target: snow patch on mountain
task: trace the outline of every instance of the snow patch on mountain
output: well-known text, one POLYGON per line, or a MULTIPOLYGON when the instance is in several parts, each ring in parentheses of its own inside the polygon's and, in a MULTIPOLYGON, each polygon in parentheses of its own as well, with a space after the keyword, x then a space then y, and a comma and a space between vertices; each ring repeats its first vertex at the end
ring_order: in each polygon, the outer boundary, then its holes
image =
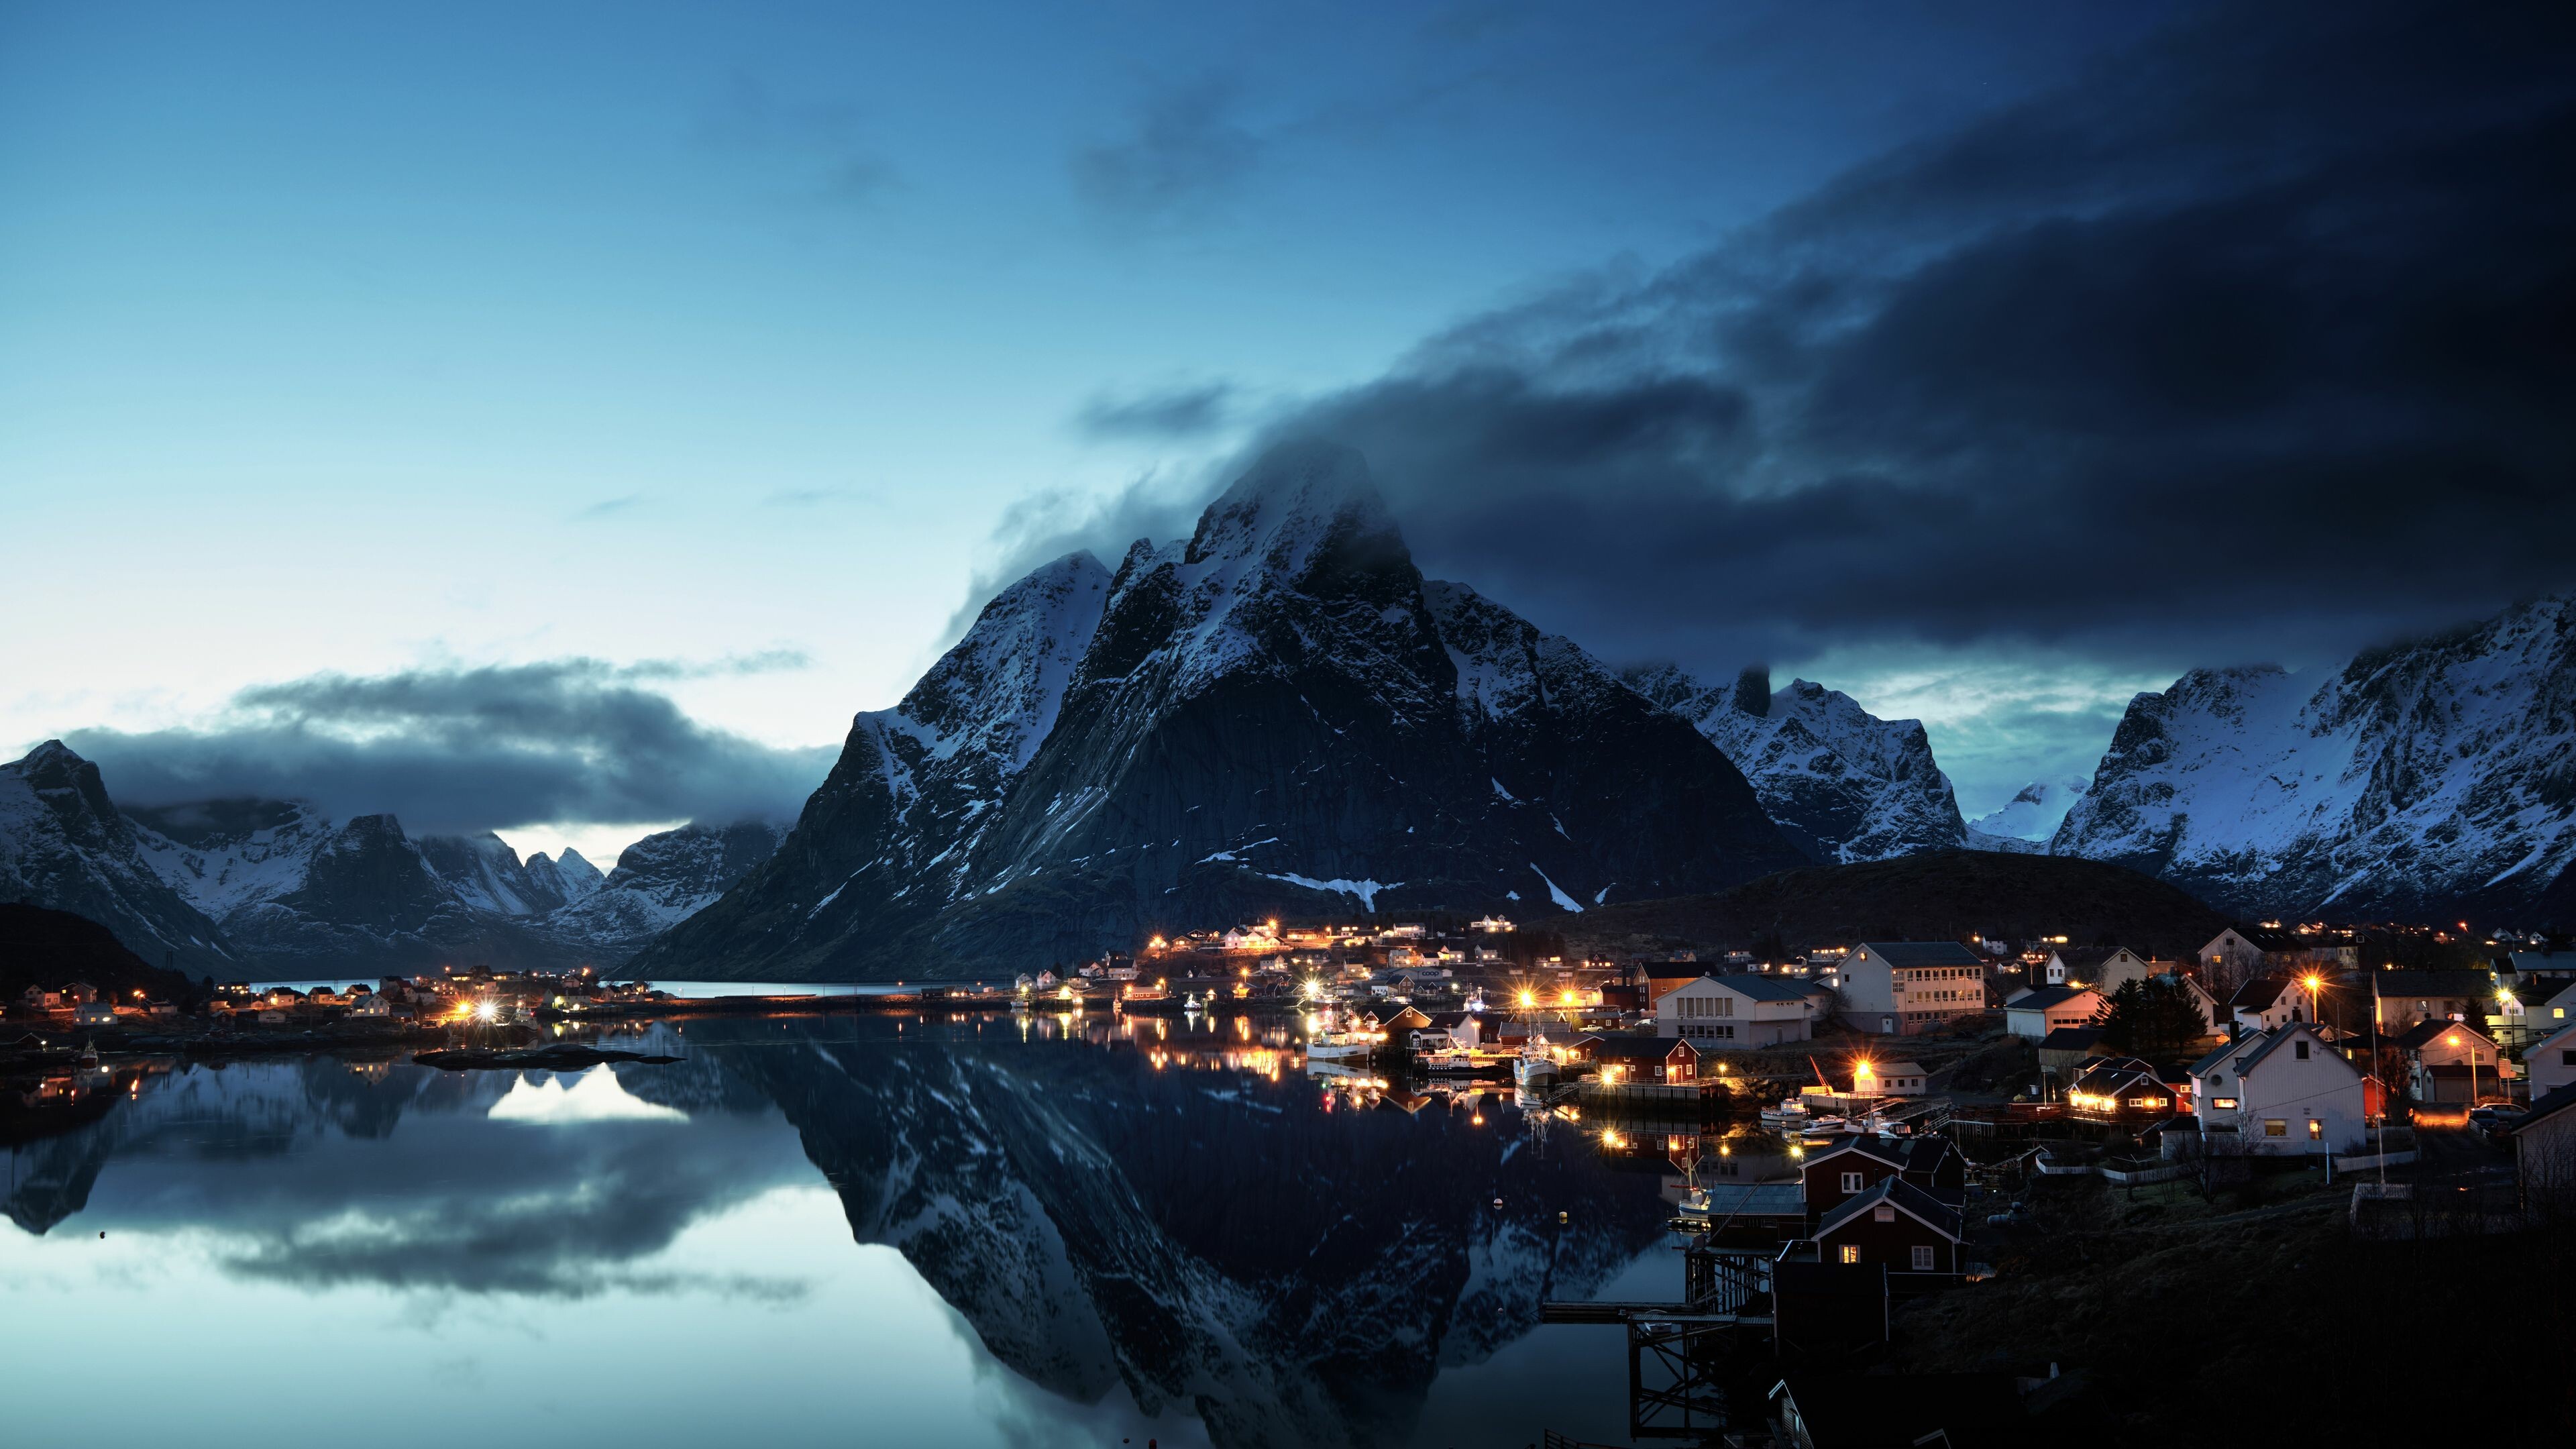
POLYGON ((2527 603, 2486 622, 2441 636, 2368 651, 2324 675, 2292 675, 2276 667, 2194 670, 2167 690, 2134 698, 2085 796, 2074 805, 2052 839, 2052 853, 2112 860, 2163 875, 2228 908, 2268 912, 2447 916, 2461 910, 2511 911, 2532 900, 2576 860, 2576 600, 2556 598, 2527 603))
POLYGON ((1631 688, 1691 721, 1745 774, 1773 821, 1815 858, 1829 863, 1877 860, 1924 850, 1960 848, 1970 842, 1949 781, 1937 765, 1920 721, 1877 719, 1847 695, 1801 679, 1775 693, 1766 668, 1747 669, 1730 685, 1705 686, 1675 666, 1630 669, 1623 678, 1631 688))
POLYGON ((1985 835, 2034 843, 2044 847, 2075 802, 2087 792, 2091 781, 2079 777, 2056 781, 2040 781, 2024 786, 2005 806, 1969 822, 1970 828, 1985 835))

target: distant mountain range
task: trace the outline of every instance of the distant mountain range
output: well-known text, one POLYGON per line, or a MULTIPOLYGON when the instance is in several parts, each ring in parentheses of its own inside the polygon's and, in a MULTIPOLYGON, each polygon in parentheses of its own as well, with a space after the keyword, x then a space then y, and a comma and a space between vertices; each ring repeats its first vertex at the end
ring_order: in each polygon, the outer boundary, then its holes
POLYGON ((637 841, 606 876, 574 851, 522 859, 496 835, 411 837, 391 814, 362 815, 335 824, 307 802, 225 798, 120 812, 94 765, 55 741, 0 769, 0 898, 56 907, 99 921, 147 961, 215 977, 371 974, 480 962, 503 967, 621 964, 655 934, 710 902, 775 849, 784 829, 760 821, 717 827, 694 824, 637 841))
POLYGON ((1188 540, 1135 543, 1114 569, 1074 552, 1009 585, 895 708, 857 715, 835 766, 793 827, 693 825, 637 843, 605 877, 575 853, 521 860, 496 836, 411 838, 386 814, 335 822, 294 801, 219 800, 119 813, 91 764, 55 742, 0 770, 0 895, 88 915, 149 960, 195 971, 410 968, 443 960, 598 962, 669 977, 812 979, 995 974, 1132 948, 1148 935, 1261 918, 1442 910, 1531 916, 1712 892, 1801 864, 1852 865, 1957 849, 2107 860, 2169 881, 2232 913, 2569 923, 2576 901, 2576 602, 2544 599, 2447 635, 2370 651, 2322 675, 2261 668, 2198 670, 2132 702, 2092 778, 2035 781, 1999 810, 1966 822, 1920 722, 1875 718, 1849 696, 1802 679, 1776 690, 1761 667, 1711 686, 1671 666, 1617 670, 1462 584, 1424 579, 1355 453, 1311 444, 1271 452, 1205 511, 1188 540))

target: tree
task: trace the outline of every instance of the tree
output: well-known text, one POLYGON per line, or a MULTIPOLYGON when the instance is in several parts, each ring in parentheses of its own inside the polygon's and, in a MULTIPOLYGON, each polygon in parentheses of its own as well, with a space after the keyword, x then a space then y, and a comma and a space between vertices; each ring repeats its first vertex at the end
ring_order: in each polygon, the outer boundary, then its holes
POLYGON ((2097 1017, 2107 1045, 2123 1053, 2161 1061, 2176 1057, 2207 1033, 2207 1024, 2188 986, 2160 977, 2127 980, 2116 990, 2097 1017))

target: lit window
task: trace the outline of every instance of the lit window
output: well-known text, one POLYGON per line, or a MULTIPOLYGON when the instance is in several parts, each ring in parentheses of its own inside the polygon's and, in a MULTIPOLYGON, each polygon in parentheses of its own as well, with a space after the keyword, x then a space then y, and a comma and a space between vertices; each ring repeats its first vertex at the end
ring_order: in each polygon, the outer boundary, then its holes
POLYGON ((1918 1245, 1911 1248, 1911 1264, 1914 1271, 1923 1272, 1933 1271, 1935 1264, 1935 1250, 1929 1246, 1918 1245))
POLYGON ((1858 1264, 1861 1260, 1859 1245, 1844 1245, 1839 1249, 1840 1261, 1845 1264, 1858 1264))
POLYGON ((2266 1119, 2264 1123, 2264 1135, 2268 1138, 2286 1138, 2286 1119, 2266 1119))
POLYGON ((2322 1122, 2318 1119, 2307 1119, 2307 1133, 2309 1140, 2314 1141, 2322 1140, 2322 1122))
POLYGON ((2218 1097, 2212 1099, 2212 1105, 2215 1109, 2224 1110, 2234 1110, 2238 1105, 2238 1099, 2233 1097, 2218 1097))

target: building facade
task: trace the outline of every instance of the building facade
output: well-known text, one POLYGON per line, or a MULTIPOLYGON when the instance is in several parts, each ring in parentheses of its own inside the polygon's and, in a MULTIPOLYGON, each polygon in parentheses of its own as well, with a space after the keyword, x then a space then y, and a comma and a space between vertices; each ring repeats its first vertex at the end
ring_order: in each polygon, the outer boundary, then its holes
POLYGON ((1840 966, 1841 1020, 1858 1030, 1875 1034, 1915 1035, 1990 1009, 1985 959, 1957 941, 1866 943, 1854 947, 1840 966))

